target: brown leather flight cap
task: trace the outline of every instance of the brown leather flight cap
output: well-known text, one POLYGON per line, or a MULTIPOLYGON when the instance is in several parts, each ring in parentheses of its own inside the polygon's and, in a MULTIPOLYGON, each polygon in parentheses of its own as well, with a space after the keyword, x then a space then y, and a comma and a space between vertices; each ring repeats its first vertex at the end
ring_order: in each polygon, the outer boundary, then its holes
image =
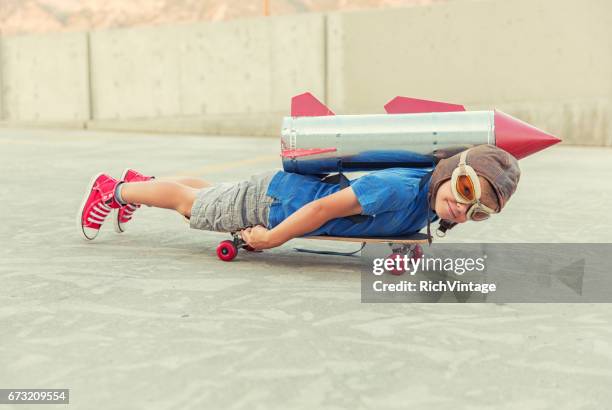
MULTIPOLYGON (((520 177, 520 170, 517 159, 504 150, 493 145, 480 145, 475 147, 470 148, 467 154, 466 163, 474 169, 478 175, 483 177, 491 184, 495 191, 498 201, 500 212, 516 190, 520 177)), ((443 183, 451 178, 453 170, 458 166, 461 154, 459 153, 446 159, 442 159, 436 166, 432 176, 429 193, 429 201, 431 208, 435 207, 436 194, 439 188, 443 183)))

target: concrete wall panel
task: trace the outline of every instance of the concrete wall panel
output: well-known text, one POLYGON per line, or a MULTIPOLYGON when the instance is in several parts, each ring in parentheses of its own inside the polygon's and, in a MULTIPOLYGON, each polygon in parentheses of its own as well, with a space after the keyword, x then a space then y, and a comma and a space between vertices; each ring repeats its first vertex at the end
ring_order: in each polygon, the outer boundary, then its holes
POLYGON ((167 27, 148 27, 132 29, 92 32, 90 36, 91 55, 92 109, 94 118, 150 118, 162 116, 171 116, 180 114, 179 105, 179 83, 177 64, 179 52, 177 45, 179 34, 177 28, 167 27))
POLYGON ((334 91, 329 99, 344 109, 355 111, 370 111, 374 106, 379 108, 390 98, 397 94, 475 104, 494 102, 549 101, 611 96, 612 91, 612 26, 609 22, 612 14, 612 3, 605 0, 527 0, 460 2, 404 9, 334 14, 330 16, 330 59, 339 61, 330 61, 329 81, 334 91))
POLYGON ((51 34, 31 36, 3 37, 0 49, 0 59, 2 78, 2 111, 6 120, 13 121, 64 121, 87 120, 89 116, 89 93, 87 51, 87 33, 71 33, 67 34, 51 34))
POLYGON ((237 20, 225 23, 202 24, 195 27, 193 31, 187 33, 186 44, 187 49, 182 54, 180 71, 184 80, 182 87, 183 103, 185 114, 198 115, 234 113, 267 112, 270 107, 270 85, 272 81, 269 68, 271 41, 268 21, 261 19, 244 21, 237 20))
POLYGON ((3 40, 1 34, 0 35, 0 121, 4 121, 6 119, 3 107, 4 94, 3 77, 3 68, 2 57, 3 55, 2 50, 3 46, 2 41, 3 40))
POLYGON ((270 65, 272 81, 271 88, 271 111, 278 111, 289 112, 291 97, 304 91, 312 91, 322 99, 326 98, 325 82, 326 68, 326 37, 325 16, 316 14, 289 18, 285 17, 276 19, 275 23, 271 27, 273 42, 270 65))
POLYGON ((267 113, 277 111, 288 111, 289 99, 296 91, 309 90, 322 94, 324 90, 324 15, 307 15, 278 18, 266 18, 215 23, 108 31, 92 33, 92 84, 94 100, 94 119, 125 119, 180 116, 199 116, 244 113, 267 113))

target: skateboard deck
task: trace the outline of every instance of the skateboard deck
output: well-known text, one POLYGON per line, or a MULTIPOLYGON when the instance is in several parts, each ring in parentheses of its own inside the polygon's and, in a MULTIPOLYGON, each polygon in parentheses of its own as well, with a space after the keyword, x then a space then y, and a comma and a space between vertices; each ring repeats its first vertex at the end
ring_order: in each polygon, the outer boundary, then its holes
MULTIPOLYGON (((298 239, 321 240, 361 243, 361 248, 353 252, 320 251, 298 248, 293 248, 299 252, 321 254, 325 255, 348 256, 352 256, 359 252, 369 243, 385 243, 389 245, 394 253, 419 252, 420 245, 428 243, 428 238, 426 234, 418 233, 409 236, 391 237, 343 237, 322 235, 318 236, 309 236, 298 239)), ((232 233, 233 239, 222 241, 217 248, 217 256, 224 261, 231 261, 236 257, 240 248, 250 251, 255 251, 243 242, 238 233, 232 233)))

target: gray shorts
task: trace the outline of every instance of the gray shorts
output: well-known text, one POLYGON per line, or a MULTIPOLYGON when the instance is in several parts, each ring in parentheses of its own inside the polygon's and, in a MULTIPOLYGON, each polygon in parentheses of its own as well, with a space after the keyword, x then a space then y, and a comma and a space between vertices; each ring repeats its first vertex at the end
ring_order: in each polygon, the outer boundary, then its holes
POLYGON ((273 177, 279 171, 270 171, 265 173, 252 176, 248 180, 235 183, 224 183, 201 189, 198 193, 191 210, 190 227, 196 229, 224 232, 233 232, 252 226, 259 225, 268 226, 270 206, 275 199, 267 195, 268 187, 273 177))

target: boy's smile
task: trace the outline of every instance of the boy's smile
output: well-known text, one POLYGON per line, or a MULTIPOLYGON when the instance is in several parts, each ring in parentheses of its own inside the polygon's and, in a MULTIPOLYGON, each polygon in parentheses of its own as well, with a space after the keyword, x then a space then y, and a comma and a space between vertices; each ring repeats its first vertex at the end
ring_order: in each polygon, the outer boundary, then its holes
POLYGON ((460 213, 458 210, 455 212, 454 213, 450 202, 450 201, 447 200, 447 205, 452 218, 457 218, 457 214, 460 213))

